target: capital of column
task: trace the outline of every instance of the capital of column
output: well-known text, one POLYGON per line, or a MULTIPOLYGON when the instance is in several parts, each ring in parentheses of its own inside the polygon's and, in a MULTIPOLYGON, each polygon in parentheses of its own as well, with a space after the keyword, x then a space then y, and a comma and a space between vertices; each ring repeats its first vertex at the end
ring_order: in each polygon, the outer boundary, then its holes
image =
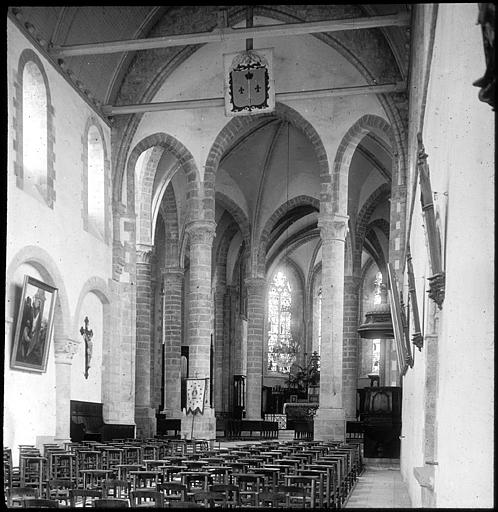
POLYGON ((322 240, 336 240, 344 242, 348 231, 348 222, 349 216, 335 213, 333 214, 319 217, 318 224, 322 240))
POLYGON ((249 277, 244 280, 244 281, 249 293, 264 293, 264 291, 266 287, 266 279, 263 277, 249 277))
POLYGON ((65 363, 70 364, 79 347, 81 340, 75 340, 68 337, 63 337, 54 339, 54 343, 55 363, 65 363))
POLYGON ((151 263, 152 251, 152 246, 148 244, 137 244, 136 248, 137 262, 138 263, 151 263))
POLYGON ((189 236, 191 243, 204 244, 211 244, 215 236, 216 224, 214 221, 206 220, 197 220, 189 222, 186 226, 186 232, 189 236))

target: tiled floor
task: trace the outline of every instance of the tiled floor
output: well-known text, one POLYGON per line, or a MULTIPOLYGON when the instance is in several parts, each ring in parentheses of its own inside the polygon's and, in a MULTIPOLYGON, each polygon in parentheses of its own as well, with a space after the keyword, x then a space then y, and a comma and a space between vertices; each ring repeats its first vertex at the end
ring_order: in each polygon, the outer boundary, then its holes
POLYGON ((345 507, 346 508, 411 508, 411 504, 407 489, 405 484, 402 480, 398 465, 394 464, 389 465, 383 464, 368 464, 359 479, 345 507))

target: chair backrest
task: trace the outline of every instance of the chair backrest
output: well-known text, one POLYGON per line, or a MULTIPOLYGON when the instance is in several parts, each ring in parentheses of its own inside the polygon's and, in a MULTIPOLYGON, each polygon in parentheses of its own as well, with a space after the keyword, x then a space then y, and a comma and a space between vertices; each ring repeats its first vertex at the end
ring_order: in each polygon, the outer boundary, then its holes
POLYGON ((158 484, 157 490, 163 493, 166 499, 171 499, 172 497, 175 499, 180 499, 185 501, 187 498, 187 486, 179 482, 163 482, 162 484, 158 484))
POLYGON ((138 489, 131 492, 131 501, 132 507, 135 506, 152 501, 154 502, 156 507, 164 507, 164 496, 162 492, 156 490, 146 489, 138 489))
POLYGON ((223 493, 211 491, 197 491, 193 496, 193 501, 196 503, 202 503, 206 506, 213 507, 217 504, 222 506, 226 506, 226 495, 223 493))
POLYGON ((87 502, 87 498, 90 498, 89 502, 93 503, 94 499, 99 499, 103 498, 103 490, 75 489, 70 489, 69 493, 70 499, 70 506, 75 508, 77 502, 81 497, 82 505, 84 508, 87 502))
POLYGON ((23 508, 59 508, 59 503, 55 500, 36 498, 27 498, 22 501, 23 508))
POLYGON ((69 479, 50 479, 47 481, 47 485, 50 490, 55 489, 65 488, 66 489, 71 489, 75 487, 74 481, 73 481, 69 479))
POLYGON ((9 508, 13 503, 15 501, 20 503, 22 499, 29 498, 38 498, 38 492, 36 488, 32 487, 13 487, 9 490, 7 504, 8 502, 9 508))
POLYGON ((290 485, 278 485, 277 492, 287 494, 287 507, 293 507, 304 508, 306 501, 307 493, 306 489, 298 486, 290 485))
POLYGON ((224 493, 226 498, 226 504, 233 506, 240 506, 240 489, 238 486, 231 484, 214 484, 210 486, 210 491, 218 493, 224 493))
POLYGON ((103 499, 97 499, 93 502, 94 508, 129 508, 129 503, 127 499, 122 499, 107 498, 103 499))
POLYGON ((103 494, 107 497, 118 498, 122 499, 124 498, 128 498, 130 489, 130 484, 127 480, 121 479, 106 479, 103 483, 103 494))
POLYGON ((258 506, 267 507, 269 503, 273 509, 274 508, 284 505, 284 509, 287 504, 287 495, 283 492, 275 492, 265 491, 258 494, 258 506))

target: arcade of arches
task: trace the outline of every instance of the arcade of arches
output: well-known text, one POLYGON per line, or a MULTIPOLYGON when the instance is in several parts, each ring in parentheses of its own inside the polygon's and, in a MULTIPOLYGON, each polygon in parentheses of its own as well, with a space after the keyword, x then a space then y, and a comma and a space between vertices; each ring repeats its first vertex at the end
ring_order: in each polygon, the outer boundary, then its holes
POLYGON ((181 436, 216 439, 216 424, 227 418, 263 419, 283 414, 283 404, 293 400, 318 404, 311 433, 316 440, 344 440, 348 423, 359 420, 358 390, 374 384, 402 390, 400 466, 413 506, 493 506, 493 314, 494 114, 485 88, 472 85, 491 65, 477 4, 332 4, 328 5, 31 7, 9 8, 7 24, 8 122, 4 443, 16 452, 18 445, 69 441, 72 402, 101 403, 104 423, 134 427, 137 438, 156 435, 159 418, 181 420, 181 436), (223 56, 251 49, 273 49, 274 111, 234 117, 225 115, 223 56), (357 332, 369 312, 395 303, 388 269, 392 269, 406 319, 407 348, 391 337, 363 337, 357 332), (203 414, 196 415, 195 430, 186 412, 185 379, 207 379, 203 414), (46 343, 37 347, 30 330, 38 311, 25 310, 41 280, 44 287, 46 343), (291 389, 291 380, 312 361, 320 377, 291 389), (267 27, 269 31, 234 37, 233 29, 267 27), (184 34, 194 37, 169 45, 163 41, 184 34), (133 47, 133 43, 151 40, 151 47, 133 47), (429 277, 446 279, 438 288, 429 277), (433 200, 427 200, 427 175, 433 200))

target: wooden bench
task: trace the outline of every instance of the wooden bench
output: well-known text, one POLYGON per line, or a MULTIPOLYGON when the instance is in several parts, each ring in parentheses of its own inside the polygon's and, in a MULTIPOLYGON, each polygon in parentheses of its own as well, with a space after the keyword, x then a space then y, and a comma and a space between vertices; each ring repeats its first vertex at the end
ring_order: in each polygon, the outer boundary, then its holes
POLYGON ((263 420, 244 420, 222 419, 218 419, 216 427, 217 432, 223 432, 223 438, 230 439, 278 439, 278 422, 267 421, 263 420))

